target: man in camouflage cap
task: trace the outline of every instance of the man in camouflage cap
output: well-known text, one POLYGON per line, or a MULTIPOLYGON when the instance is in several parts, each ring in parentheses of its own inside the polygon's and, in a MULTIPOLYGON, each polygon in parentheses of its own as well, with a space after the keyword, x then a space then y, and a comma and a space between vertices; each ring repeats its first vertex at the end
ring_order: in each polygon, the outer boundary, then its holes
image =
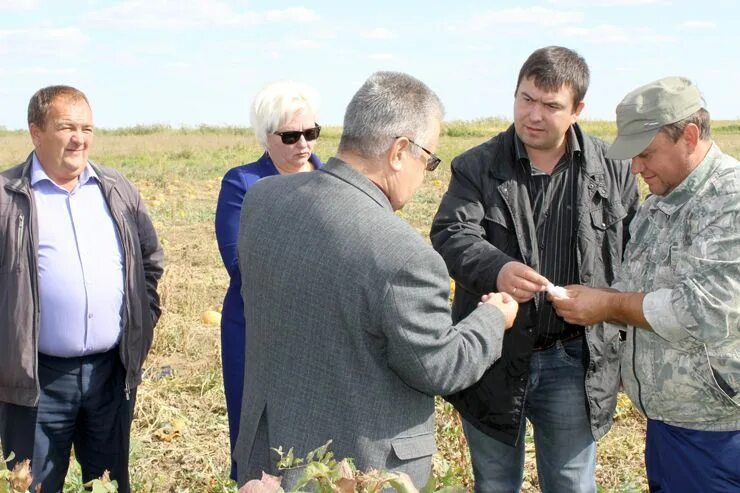
POLYGON ((668 77, 640 87, 626 96, 617 108, 618 135, 608 154, 612 158, 632 158, 632 173, 640 173, 651 192, 633 220, 622 270, 610 290, 567 285, 568 298, 553 300, 559 314, 570 322, 585 325, 602 322, 622 324, 628 337, 622 359, 622 379, 625 391, 638 408, 647 416, 646 457, 647 474, 651 491, 691 491, 714 492, 740 491, 740 292, 740 166, 736 159, 721 152, 710 136, 710 120, 698 88, 686 78, 668 77))

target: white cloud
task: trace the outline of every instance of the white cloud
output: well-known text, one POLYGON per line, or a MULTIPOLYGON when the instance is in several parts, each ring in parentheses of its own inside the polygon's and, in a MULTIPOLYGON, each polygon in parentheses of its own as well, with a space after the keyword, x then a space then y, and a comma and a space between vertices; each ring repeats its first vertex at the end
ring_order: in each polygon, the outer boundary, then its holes
POLYGON ((289 8, 281 10, 270 10, 265 12, 243 11, 235 11, 227 2, 216 0, 181 0, 176 2, 169 0, 126 0, 109 7, 92 12, 86 16, 86 21, 99 26, 118 28, 128 28, 180 30, 205 27, 258 25, 285 22, 302 23, 318 21, 319 17, 312 11, 303 7, 289 8))
POLYGON ((57 68, 59 69, 42 67, 18 67, 10 71, 11 74, 19 76, 48 76, 52 75, 56 76, 61 75, 67 75, 76 73, 77 69, 67 68, 57 68))
POLYGON ((49 55, 58 55, 62 46, 66 52, 71 52, 89 42, 89 37, 77 28, 33 28, 29 29, 23 29, 0 31, 0 53, 10 53, 18 56, 22 55, 27 57, 49 55))
POLYGON ((495 28, 501 28, 516 29, 522 26, 533 27, 550 27, 578 23, 584 20, 585 16, 582 12, 557 10, 540 7, 518 8, 492 10, 480 13, 469 19, 462 25, 454 26, 453 30, 462 32, 488 30, 495 28))
POLYGON ((393 54, 389 53, 376 53, 368 55, 368 58, 376 60, 390 60, 394 58, 393 54))
POLYGON ((373 29, 365 30, 361 32, 360 37, 367 39, 376 39, 389 40, 397 38, 396 34, 388 29, 384 28, 375 28, 373 29))
POLYGON ((193 66, 190 64, 185 62, 181 62, 175 61, 173 62, 169 62, 164 64, 164 68, 170 70, 186 70, 191 68, 193 66))
POLYGON ((683 29, 692 30, 700 30, 713 29, 717 26, 714 22, 708 21, 688 21, 679 25, 679 28, 683 29))
MULTIPOLYGON (((295 44, 298 48, 311 50, 312 49, 318 49, 323 47, 323 44, 315 40, 307 39, 300 39, 295 42, 295 44)), ((289 49, 288 45, 285 47, 289 49)))
POLYGON ((281 10, 274 10, 268 11, 264 14, 250 13, 246 14, 245 17, 251 19, 253 24, 261 24, 271 22, 275 23, 280 22, 297 22, 301 23, 318 21, 319 17, 316 13, 308 9, 301 7, 294 7, 281 10))
POLYGON ((0 11, 19 11, 36 10, 39 6, 38 0, 0 0, 0 11))
POLYGON ((671 5, 672 2, 668 0, 547 0, 547 3, 565 7, 609 7, 632 6, 655 5, 671 5))
POLYGON ((576 37, 583 42, 589 42, 597 44, 612 43, 634 44, 649 43, 672 43, 677 39, 672 36, 662 35, 646 28, 628 28, 612 25, 599 25, 592 27, 585 28, 577 27, 567 27, 560 30, 561 34, 576 37))

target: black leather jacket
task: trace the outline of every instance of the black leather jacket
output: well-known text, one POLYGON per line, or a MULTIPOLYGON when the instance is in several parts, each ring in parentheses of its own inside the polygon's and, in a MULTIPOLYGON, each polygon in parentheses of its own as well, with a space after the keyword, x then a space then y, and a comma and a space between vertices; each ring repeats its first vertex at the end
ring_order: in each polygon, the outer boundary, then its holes
MULTIPOLYGON (((538 270, 539 253, 526 184, 526 170, 515 161, 515 132, 513 125, 507 130, 453 159, 451 182, 432 224, 431 238, 434 248, 441 254, 456 285, 453 307, 454 321, 462 319, 475 308, 482 294, 497 290, 496 281, 500 269, 509 261, 520 261, 538 270)), ((639 203, 635 177, 630 173, 630 161, 610 160, 605 157, 607 145, 604 141, 585 135, 576 123, 574 129, 582 151, 574 160, 579 169, 578 186, 577 264, 581 284, 599 287, 609 286, 620 266, 624 247, 628 238, 628 226, 639 203)), ((465 390, 447 397, 465 419, 487 434, 505 443, 515 445, 522 420, 529 364, 535 336, 536 304, 534 300, 521 305, 514 325, 505 335, 501 358, 487 371, 479 382, 465 390)), ((597 440, 608 431, 612 423, 619 381, 619 357, 622 344, 618 329, 605 329, 601 325, 585 328, 587 351, 585 387, 593 436, 597 440)))

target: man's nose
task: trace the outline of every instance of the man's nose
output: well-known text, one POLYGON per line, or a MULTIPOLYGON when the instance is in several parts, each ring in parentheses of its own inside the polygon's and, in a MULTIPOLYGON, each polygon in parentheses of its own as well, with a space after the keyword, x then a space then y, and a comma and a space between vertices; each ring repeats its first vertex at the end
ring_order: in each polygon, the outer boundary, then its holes
POLYGON ((83 130, 81 129, 76 129, 72 134, 71 138, 74 142, 81 143, 85 141, 85 134, 83 130))
POLYGON ((632 158, 631 171, 633 175, 636 175, 640 173, 644 170, 644 165, 643 167, 642 159, 636 156, 637 157, 632 158))
POLYGON ((540 104, 536 103, 532 105, 530 113, 530 119, 538 121, 542 118, 542 109, 540 104))

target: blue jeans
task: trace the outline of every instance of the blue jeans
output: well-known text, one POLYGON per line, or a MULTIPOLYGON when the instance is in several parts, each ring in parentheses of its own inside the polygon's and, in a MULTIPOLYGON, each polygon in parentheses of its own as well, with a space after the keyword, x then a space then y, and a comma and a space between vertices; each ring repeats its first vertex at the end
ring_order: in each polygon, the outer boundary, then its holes
MULTIPOLYGON (((584 385, 585 372, 581 357, 583 340, 579 338, 564 343, 558 342, 551 348, 533 353, 530 364, 525 406, 525 416, 533 424, 537 468, 540 487, 543 493, 593 493, 596 489, 595 479, 596 445, 591 432, 587 409, 584 385)), ((463 426, 469 445, 474 473, 476 493, 498 493, 519 492, 522 485, 525 453, 524 435, 526 427, 524 419, 521 424, 519 439, 517 447, 512 447, 496 440, 481 432, 463 419, 463 426)))

